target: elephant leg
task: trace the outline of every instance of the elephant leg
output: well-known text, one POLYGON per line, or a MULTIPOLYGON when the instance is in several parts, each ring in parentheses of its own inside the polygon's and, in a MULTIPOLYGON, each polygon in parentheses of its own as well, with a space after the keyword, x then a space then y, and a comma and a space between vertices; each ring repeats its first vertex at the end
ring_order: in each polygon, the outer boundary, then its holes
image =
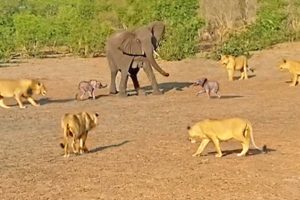
MULTIPOLYGON (((140 67, 139 69, 137 66, 135 68, 131 67, 129 69, 129 73, 133 83, 135 89, 138 94, 138 90, 140 89, 139 81, 138 83, 137 75, 139 71, 140 67)), ((132 63, 132 67, 134 64, 135 63, 132 63)))
POLYGON ((143 68, 147 76, 151 83, 153 89, 153 93, 151 94, 155 95, 159 95, 163 93, 159 90, 159 89, 156 79, 156 78, 149 62, 145 62, 143 68))
POLYGON ((110 94, 117 94, 116 83, 115 82, 118 71, 119 70, 112 70, 111 73, 111 79, 110 90, 110 94))
POLYGON ((122 72, 121 70, 121 79, 119 87, 120 92, 119 90, 119 96, 123 97, 127 96, 126 92, 128 77, 128 71, 123 70, 122 72))
POLYGON ((111 79, 110 90, 110 94, 117 94, 116 83, 116 78, 118 71, 118 70, 116 66, 110 58, 108 58, 108 62, 111 72, 111 79))
POLYGON ((136 74, 131 74, 131 76, 130 76, 132 80, 134 87, 137 93, 139 92, 140 86, 138 81, 137 76, 136 74))
POLYGON ((137 74, 139 70, 139 68, 132 68, 134 69, 130 69, 130 71, 129 71, 131 75, 130 76, 132 80, 134 87, 137 93, 137 95, 144 94, 145 94, 143 89, 140 88, 140 86, 137 76, 137 74))

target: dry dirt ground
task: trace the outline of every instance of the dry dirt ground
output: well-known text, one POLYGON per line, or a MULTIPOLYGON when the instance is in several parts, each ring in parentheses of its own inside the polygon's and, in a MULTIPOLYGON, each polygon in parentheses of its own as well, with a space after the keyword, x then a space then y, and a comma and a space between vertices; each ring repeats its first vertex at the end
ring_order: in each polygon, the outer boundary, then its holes
MULTIPOLYGON (((238 199, 286 199, 293 200, 300 199, 300 123, 300 85, 296 87, 289 87, 289 72, 280 72, 277 67, 282 57, 300 60, 300 43, 279 45, 269 50, 255 53, 248 63, 255 69, 255 75, 250 80, 229 82, 224 69, 215 61, 196 58, 175 62, 158 61, 164 70, 170 73, 170 78, 155 74, 166 94, 159 96, 150 95, 121 98, 107 95, 109 89, 97 90, 98 100, 74 101, 78 81, 95 78, 109 84, 110 76, 105 58, 84 59, 80 58, 44 59, 30 59, 13 66, 0 68, 0 78, 41 78, 48 88, 48 97, 37 97, 42 105, 38 109, 29 105, 26 109, 20 110, 12 98, 5 101, 12 106, 11 110, 0 108, 0 199, 129 199, 227 199, 231 200, 238 199), (253 149, 247 157, 237 157, 236 153, 241 150, 241 145, 235 141, 224 142, 221 146, 226 155, 222 158, 214 158, 214 146, 210 143, 203 157, 191 157, 199 145, 188 143, 186 127, 203 118, 241 117, 249 119, 253 124, 256 144, 260 146, 266 144, 269 149, 269 154, 257 154, 253 149), (100 112, 100 125, 88 136, 87 145, 92 152, 80 156, 72 155, 67 159, 63 157, 63 150, 58 146, 62 139, 62 131, 60 127, 60 117, 67 112, 77 112, 83 110, 100 112), (208 99, 206 95, 194 96, 200 88, 189 86, 191 82, 203 76, 220 81, 222 98, 208 99)), ((139 75, 142 86, 150 86, 145 74, 142 70, 139 75)), ((129 79, 129 90, 134 87, 129 79)))

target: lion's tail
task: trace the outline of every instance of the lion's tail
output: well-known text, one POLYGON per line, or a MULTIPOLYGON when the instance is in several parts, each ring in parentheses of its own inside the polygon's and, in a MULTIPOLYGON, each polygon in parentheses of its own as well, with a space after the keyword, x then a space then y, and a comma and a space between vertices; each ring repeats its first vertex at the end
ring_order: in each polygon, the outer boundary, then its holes
POLYGON ((65 128, 63 123, 62 122, 62 126, 64 129, 64 142, 61 142, 60 144, 61 148, 64 148, 66 144, 68 135, 68 131, 70 135, 73 136, 71 132, 69 132, 69 124, 67 123, 65 128))
POLYGON ((253 129, 251 124, 249 123, 251 122, 247 122, 246 126, 246 130, 250 136, 251 142, 256 149, 264 153, 268 152, 267 151, 267 146, 265 145, 264 144, 262 148, 259 148, 255 143, 253 133, 253 129))

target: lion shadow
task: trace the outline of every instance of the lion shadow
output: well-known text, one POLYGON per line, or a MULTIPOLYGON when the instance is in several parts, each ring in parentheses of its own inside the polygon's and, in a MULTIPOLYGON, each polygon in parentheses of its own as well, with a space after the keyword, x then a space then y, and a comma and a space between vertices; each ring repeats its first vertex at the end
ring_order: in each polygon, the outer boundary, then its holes
MULTIPOLYGON (((177 91, 183 91, 184 88, 188 88, 194 83, 192 82, 166 82, 164 83, 159 83, 158 85, 159 89, 162 89, 164 93, 166 93, 170 91, 175 89, 177 91)), ((150 85, 148 86, 142 87, 143 91, 144 90, 149 94, 153 92, 149 92, 152 90, 152 86, 150 85)))
MULTIPOLYGON (((292 80, 289 80, 285 81, 285 83, 293 83, 293 81, 292 80)), ((297 79, 296 85, 295 83, 296 86, 299 85, 299 81, 297 79)))
MULTIPOLYGON (((256 149, 249 149, 249 150, 246 155, 247 156, 252 156, 260 154, 266 154, 270 152, 276 151, 276 149, 274 149, 266 147, 265 150, 265 152, 261 152, 260 150, 256 149)), ((232 150, 224 150, 222 151, 223 157, 226 156, 233 154, 237 154, 241 152, 243 150, 241 149, 236 149, 232 150)), ((216 151, 207 153, 209 155, 214 154, 214 156, 217 152, 216 151)))
POLYGON ((110 97, 112 95, 106 94, 102 94, 94 96, 97 98, 95 99, 99 99, 105 97, 110 97))
POLYGON ((220 98, 219 98, 216 96, 211 95, 211 97, 209 98, 214 99, 229 99, 238 98, 242 98, 245 96, 235 95, 222 95, 222 93, 220 98))
POLYGON ((116 144, 115 144, 104 146, 100 146, 93 149, 89 150, 89 153, 94 153, 105 150, 106 149, 110 148, 114 148, 122 146, 132 141, 126 140, 120 143, 116 144))
MULTIPOLYGON (((252 78, 256 77, 256 74, 250 74, 252 75, 248 75, 248 79, 252 79, 252 78)), ((239 80, 240 76, 234 76, 233 79, 235 80, 239 80)))
POLYGON ((60 99, 53 99, 47 98, 43 98, 39 100, 40 105, 55 103, 64 103, 74 101, 76 100, 74 98, 60 99))
MULTIPOLYGON (((104 97, 108 97, 112 95, 109 94, 102 94, 98 95, 95 95, 95 100, 103 98, 104 97)), ((74 98, 74 100, 79 101, 88 101, 92 100, 93 102, 93 98, 91 97, 84 97, 83 99, 79 99, 79 96, 78 99, 74 98)))

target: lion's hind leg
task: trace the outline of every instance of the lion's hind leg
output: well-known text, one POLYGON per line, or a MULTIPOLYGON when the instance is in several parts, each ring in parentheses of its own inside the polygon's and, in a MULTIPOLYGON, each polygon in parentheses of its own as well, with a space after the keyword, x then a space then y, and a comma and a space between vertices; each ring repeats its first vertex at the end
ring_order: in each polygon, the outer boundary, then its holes
POLYGON ((79 150, 80 154, 87 153, 88 152, 88 148, 86 146, 86 141, 88 133, 87 131, 85 134, 84 133, 80 139, 80 143, 79 150))
POLYGON ((240 143, 242 144, 242 148, 243 148, 241 153, 238 153, 237 156, 245 156, 249 149, 249 143, 250 145, 249 141, 245 142, 240 143))
POLYGON ((245 72, 243 71, 241 71, 241 75, 239 79, 239 80, 243 80, 245 77, 245 72))
POLYGON ((248 133, 248 129, 246 129, 246 131, 245 129, 243 133, 239 138, 235 138, 240 141, 241 141, 242 149, 242 151, 236 155, 239 156, 245 156, 247 153, 249 149, 250 143, 250 135, 248 133))
POLYGON ((69 145, 68 138, 66 137, 64 137, 64 145, 60 145, 63 147, 64 147, 64 157, 69 157, 69 145))
POLYGON ((75 137, 72 141, 72 145, 73 153, 75 154, 79 153, 78 152, 76 148, 76 142, 75 137))
POLYGON ((79 141, 79 153, 82 154, 84 153, 84 149, 83 151, 84 147, 83 149, 84 145, 83 142, 84 144, 83 139, 84 138, 80 138, 79 141))
POLYGON ((0 96, 0 106, 4 108, 12 108, 9 106, 5 105, 4 101, 2 96, 0 96))
POLYGON ((67 127, 64 128, 64 141, 63 146, 61 143, 61 145, 64 149, 64 157, 69 157, 69 136, 72 136, 72 134, 69 129, 67 124, 67 127))

